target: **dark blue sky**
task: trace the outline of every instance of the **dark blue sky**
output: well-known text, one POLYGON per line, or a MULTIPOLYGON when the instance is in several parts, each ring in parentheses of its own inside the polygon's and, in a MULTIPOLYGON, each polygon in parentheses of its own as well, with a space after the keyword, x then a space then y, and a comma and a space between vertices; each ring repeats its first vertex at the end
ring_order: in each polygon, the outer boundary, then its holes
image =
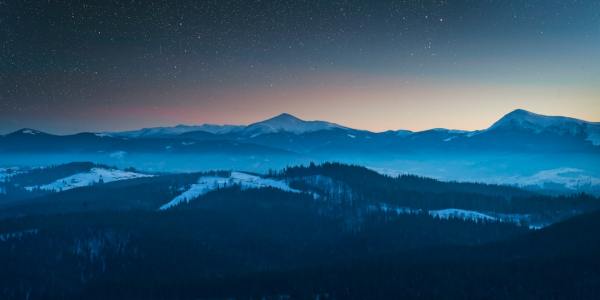
POLYGON ((520 107, 547 114, 561 114, 595 120, 600 118, 600 1, 449 1, 136 1, 0 1, 0 133, 27 126, 61 133, 86 130, 109 130, 182 123, 246 123, 285 111, 310 119, 325 119, 356 127, 375 130, 444 127, 471 129, 482 128, 513 108, 520 107))

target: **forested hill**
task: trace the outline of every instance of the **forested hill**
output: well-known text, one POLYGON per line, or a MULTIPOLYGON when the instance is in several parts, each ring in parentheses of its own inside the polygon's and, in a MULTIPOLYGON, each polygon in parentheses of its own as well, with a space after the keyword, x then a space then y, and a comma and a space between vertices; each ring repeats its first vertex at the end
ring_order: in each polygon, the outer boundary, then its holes
POLYGON ((506 197, 525 196, 531 196, 535 194, 525 190, 510 186, 479 183, 457 182, 444 182, 426 177, 411 175, 402 175, 395 177, 381 174, 367 168, 361 166, 338 163, 325 163, 317 165, 312 163, 307 166, 298 166, 286 168, 280 172, 272 172, 274 176, 291 178, 318 175, 325 176, 342 181, 350 185, 355 189, 366 190, 390 190, 390 192, 409 192, 414 191, 432 193, 444 193, 455 192, 479 194, 491 196, 502 196, 506 197))

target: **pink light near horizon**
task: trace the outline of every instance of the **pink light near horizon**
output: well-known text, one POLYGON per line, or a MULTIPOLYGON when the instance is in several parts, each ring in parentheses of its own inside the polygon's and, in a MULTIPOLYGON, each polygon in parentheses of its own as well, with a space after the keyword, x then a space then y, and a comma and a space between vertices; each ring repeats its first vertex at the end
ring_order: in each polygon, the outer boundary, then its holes
POLYGON ((227 89, 210 89, 194 86, 172 89, 149 88, 142 90, 135 90, 114 100, 111 106, 100 100, 98 105, 70 112, 70 118, 55 119, 56 128, 65 132, 117 130, 135 129, 145 127, 208 123, 223 124, 249 124, 286 112, 306 120, 325 120, 354 128, 375 131, 406 129, 415 131, 441 127, 455 129, 473 130, 486 128, 505 114, 517 108, 523 108, 537 113, 551 115, 563 115, 593 121, 600 120, 600 91, 592 89, 565 85, 553 87, 529 84, 487 84, 479 82, 383 77, 368 77, 349 74, 331 74, 302 80, 298 82, 269 86, 253 87, 232 84, 227 89), (141 101, 119 101, 127 98, 137 98, 141 101))
MULTIPOLYGON (((470 130, 486 128, 503 115, 518 107, 547 115, 564 115, 594 121, 600 119, 600 108, 598 94, 594 91, 568 86, 549 87, 530 85, 488 85, 479 83, 422 81, 403 79, 375 78, 356 78, 339 76, 321 80, 315 79, 293 84, 258 88, 232 87, 226 90, 211 91, 190 87, 166 95, 174 101, 164 101, 164 95, 145 95, 148 105, 121 105, 107 108, 96 107, 97 112, 104 111, 113 120, 135 120, 123 127, 134 128, 142 126, 213 123, 220 124, 247 124, 265 119, 286 111, 306 120, 326 120, 355 128, 379 131, 400 129, 421 130, 439 127, 470 130)), ((101 117, 98 122, 106 119, 101 117)), ((125 124, 119 121, 115 124, 125 124)))

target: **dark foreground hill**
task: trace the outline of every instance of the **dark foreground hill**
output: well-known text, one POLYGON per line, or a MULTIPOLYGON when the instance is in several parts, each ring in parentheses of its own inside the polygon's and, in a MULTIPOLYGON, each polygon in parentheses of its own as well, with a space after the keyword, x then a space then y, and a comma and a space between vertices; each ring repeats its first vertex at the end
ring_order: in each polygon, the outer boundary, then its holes
MULTIPOLYGON (((361 167, 333 164, 290 168, 264 176, 244 173, 220 172, 155 176, 103 183, 61 191, 36 190, 34 194, 16 199, 0 208, 3 218, 0 222, 0 299, 315 299, 464 298, 497 299, 533 298, 546 299, 597 298, 600 294, 600 216, 597 198, 581 195, 570 197, 548 197, 509 187, 477 184, 447 183, 413 176, 387 177, 361 167), (565 220, 539 230, 531 230, 527 224, 500 217, 532 214, 565 220), (165 208, 166 203, 199 187, 211 189, 165 208), (449 211, 460 214, 442 214, 449 211)), ((20 183, 45 184, 59 176, 92 170, 98 165, 75 164, 17 176, 7 183, 17 190, 20 183)))
POLYGON ((0 225, 4 233, 0 239, 0 258, 3 268, 0 292, 3 299, 75 299, 150 299, 301 298, 359 299, 380 298, 465 298, 512 299, 516 298, 591 299, 598 298, 600 278, 600 213, 587 214, 532 233, 510 224, 465 222, 461 220, 440 220, 418 215, 408 215, 390 219, 382 215, 372 215, 362 220, 360 228, 347 223, 340 215, 323 215, 302 200, 302 196, 269 190, 241 191, 233 189, 223 194, 212 194, 201 207, 158 212, 84 213, 5 220, 0 225))

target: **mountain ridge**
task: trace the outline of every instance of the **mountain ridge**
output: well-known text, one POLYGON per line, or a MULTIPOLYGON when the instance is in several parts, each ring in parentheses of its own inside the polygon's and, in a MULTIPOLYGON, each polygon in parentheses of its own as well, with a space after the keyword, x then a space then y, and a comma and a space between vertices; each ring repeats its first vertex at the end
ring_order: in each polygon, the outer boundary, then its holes
MULTIPOLYGON (((564 116, 545 115, 539 114, 523 109, 518 108, 511 111, 493 123, 487 128, 476 130, 468 130, 441 128, 433 128, 416 131, 401 129, 394 130, 392 129, 379 132, 348 127, 327 121, 319 120, 305 120, 288 113, 282 113, 272 117, 246 125, 217 124, 207 123, 196 125, 180 124, 172 126, 149 127, 133 130, 110 132, 96 132, 100 134, 113 136, 136 137, 158 137, 171 134, 177 135, 189 132, 198 131, 203 131, 215 134, 228 134, 232 132, 241 131, 252 132, 258 129, 264 129, 260 134, 285 131, 295 133, 303 133, 334 128, 363 131, 372 133, 381 134, 390 132, 399 133, 419 133, 431 131, 445 131, 453 133, 469 133, 473 134, 489 130, 494 130, 505 126, 509 123, 522 125, 530 123, 547 127, 557 123, 572 123, 590 126, 600 126, 600 122, 596 122, 564 116), (307 128, 294 128, 302 125, 309 127, 307 128)), ((40 133, 51 134, 30 128, 23 128, 5 135, 17 133, 40 133)))
POLYGON ((267 149, 299 154, 321 154, 329 156, 343 153, 355 155, 384 154, 388 155, 428 153, 460 153, 471 154, 480 152, 515 153, 598 153, 600 149, 600 123, 559 116, 544 116, 520 109, 516 109, 505 115, 486 129, 473 131, 439 128, 413 132, 404 130, 377 132, 355 129, 324 121, 306 121, 286 113, 245 126, 231 125, 207 125, 146 128, 139 131, 108 133, 81 133, 69 135, 54 135, 31 129, 23 129, 0 137, 0 152, 13 152, 17 150, 25 152, 39 152, 45 149, 62 149, 68 152, 104 152, 109 151, 146 152, 171 152, 175 150, 188 153, 221 152, 225 143, 229 153, 235 154, 239 144, 250 150, 246 154, 264 154, 267 149))
POLYGON ((322 130, 327 130, 335 128, 348 129, 348 128, 334 123, 316 120, 312 121, 306 121, 287 113, 283 113, 260 122, 253 123, 245 127, 243 130, 246 134, 254 135, 261 134, 282 132, 290 132, 298 134, 322 130))

